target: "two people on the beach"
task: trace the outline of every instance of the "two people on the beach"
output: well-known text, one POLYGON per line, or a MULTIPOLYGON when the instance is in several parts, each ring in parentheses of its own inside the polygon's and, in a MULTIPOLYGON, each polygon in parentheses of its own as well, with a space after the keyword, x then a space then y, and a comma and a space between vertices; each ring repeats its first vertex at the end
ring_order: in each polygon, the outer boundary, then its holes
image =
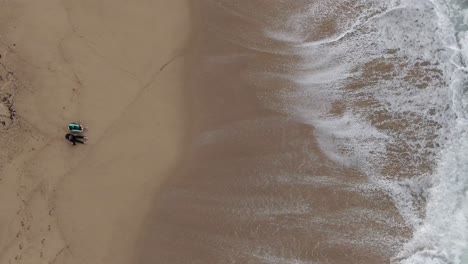
POLYGON ((80 144, 86 144, 86 143, 87 137, 82 135, 82 134, 86 129, 87 128, 77 123, 70 123, 68 126, 69 133, 66 134, 65 137, 69 144, 75 145, 79 143, 80 144))

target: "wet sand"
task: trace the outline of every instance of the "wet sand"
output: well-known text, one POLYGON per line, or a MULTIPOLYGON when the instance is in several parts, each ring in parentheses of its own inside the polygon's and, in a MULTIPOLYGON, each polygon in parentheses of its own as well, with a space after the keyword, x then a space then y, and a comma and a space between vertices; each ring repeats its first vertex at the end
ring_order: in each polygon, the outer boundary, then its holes
POLYGON ((267 1, 234 2, 224 1, 199 1, 203 27, 192 63, 189 86, 194 126, 189 150, 183 163, 157 194, 142 237, 139 264, 160 263, 358 263, 362 264, 389 263, 395 248, 394 239, 406 236, 408 231, 390 198, 380 191, 359 189, 368 185, 368 179, 355 167, 339 164, 329 159, 318 146, 313 127, 280 111, 273 111, 268 105, 278 103, 279 97, 294 89, 293 84, 272 78, 262 78, 262 73, 286 70, 300 58, 273 53, 286 47, 281 42, 267 41, 262 27, 283 12, 293 12, 276 1, 276 6, 267 1), (252 15, 253 10, 257 10, 256 16, 252 15))
POLYGON ((0 96, 9 98, 13 101, 1 109, 0 116, 8 121, 0 127, 0 170, 0 263, 134 263, 136 242, 158 186, 173 169, 181 155, 186 125, 184 84, 186 47, 190 37, 191 27, 188 1, 61 1, 32 1, 2 2, 0 14, 0 61, 5 68, 0 70, 0 96), (89 127, 89 143, 85 146, 71 146, 65 143, 66 123, 80 120, 89 127))

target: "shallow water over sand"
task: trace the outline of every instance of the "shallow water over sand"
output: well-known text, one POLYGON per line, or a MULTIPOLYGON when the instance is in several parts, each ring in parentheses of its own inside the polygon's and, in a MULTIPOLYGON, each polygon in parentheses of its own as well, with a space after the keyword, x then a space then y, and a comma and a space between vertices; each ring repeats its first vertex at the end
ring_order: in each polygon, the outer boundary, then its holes
MULTIPOLYGON (((451 37, 448 30, 452 24, 444 22, 444 15, 437 3, 429 1, 337 1, 325 4, 314 1, 199 1, 202 21, 201 33, 188 88, 192 99, 193 131, 186 158, 176 173, 156 197, 154 212, 148 219, 148 231, 141 243, 152 244, 151 250, 142 252, 142 263, 332 263, 376 263, 429 261, 439 258, 443 261, 425 263, 459 263, 460 251, 450 251, 451 244, 420 243, 416 234, 434 212, 442 212, 437 202, 437 184, 444 180, 440 175, 453 175, 459 182, 445 186, 465 186, 466 179, 458 177, 459 171, 445 173, 443 160, 453 152, 466 153, 466 149, 448 150, 465 130, 456 127, 467 120, 461 87, 467 77, 455 31, 451 37)), ((451 236, 457 245, 463 247, 464 237, 451 236)), ((457 228, 464 228, 466 216, 458 217, 457 228)), ((464 199, 461 189, 452 199, 464 199)), ((463 160, 452 166, 462 166, 463 160)))

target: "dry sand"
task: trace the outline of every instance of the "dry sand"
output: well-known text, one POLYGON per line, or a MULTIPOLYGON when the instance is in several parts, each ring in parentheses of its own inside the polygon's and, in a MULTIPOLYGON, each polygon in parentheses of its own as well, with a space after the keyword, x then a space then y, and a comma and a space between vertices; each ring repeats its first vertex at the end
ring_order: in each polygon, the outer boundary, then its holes
POLYGON ((135 263, 135 243, 142 231, 142 223, 147 215, 158 186, 173 168, 182 152, 185 125, 184 112, 184 65, 186 45, 190 34, 190 17, 188 0, 111 0, 95 1, 51 0, 33 1, 19 0, 0 3, 0 129, 0 263, 66 263, 135 263), (89 145, 72 147, 65 142, 66 124, 79 119, 88 126, 89 145))

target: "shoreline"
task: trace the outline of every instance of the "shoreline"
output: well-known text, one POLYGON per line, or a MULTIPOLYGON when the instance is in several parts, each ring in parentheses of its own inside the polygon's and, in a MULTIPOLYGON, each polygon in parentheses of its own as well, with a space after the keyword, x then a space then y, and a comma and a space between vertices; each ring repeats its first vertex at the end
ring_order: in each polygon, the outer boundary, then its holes
MULTIPOLYGON (((343 165, 329 158, 321 149, 313 126, 273 107, 292 87, 280 80, 264 77, 261 73, 278 70, 288 71, 280 66, 298 63, 295 56, 274 56, 267 51, 278 49, 282 43, 263 41, 262 27, 256 27, 257 20, 244 18, 252 9, 248 2, 232 6, 206 2, 202 8, 203 30, 199 35, 203 45, 198 46, 192 74, 192 97, 193 143, 178 171, 166 184, 156 196, 152 214, 147 222, 151 224, 142 240, 142 259, 151 261, 141 263, 176 263, 273 262, 308 262, 333 261, 337 263, 349 263, 351 254, 356 263, 377 263, 389 260, 396 245, 379 241, 377 236, 385 234, 392 238, 406 237, 408 232, 390 197, 378 190, 366 190, 368 179, 358 168, 343 165), (380 221, 376 215, 394 222, 380 221), (250 48, 252 43, 260 45, 257 49, 250 48), (356 246, 354 241, 364 243, 356 246)), ((265 3, 260 14, 281 10, 265 3)))
POLYGON ((187 65, 184 53, 192 35, 190 6, 187 1, 160 1, 144 5, 122 1, 104 9, 91 1, 79 4, 64 0, 64 5, 51 1, 32 4, 21 2, 7 8, 5 12, 15 9, 18 13, 17 20, 9 22, 10 27, 1 38, 15 44, 14 67, 18 77, 28 83, 28 87, 20 89, 15 104, 18 115, 19 139, 6 145, 8 150, 20 149, 1 173, 8 176, 0 184, 3 194, 2 207, 8 209, 0 227, 2 236, 0 262, 17 263, 32 261, 36 263, 130 263, 135 257, 135 245, 154 194, 180 158, 183 150, 187 117, 185 113, 185 73, 187 65), (63 139, 67 123, 81 118, 89 128, 90 145, 70 147, 63 139))

